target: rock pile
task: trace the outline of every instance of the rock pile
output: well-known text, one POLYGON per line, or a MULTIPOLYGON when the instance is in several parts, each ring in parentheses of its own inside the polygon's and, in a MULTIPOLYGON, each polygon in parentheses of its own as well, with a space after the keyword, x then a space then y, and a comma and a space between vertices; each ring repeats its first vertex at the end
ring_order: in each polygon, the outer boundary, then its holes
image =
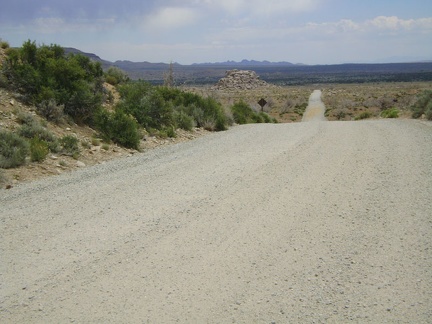
POLYGON ((212 89, 219 90, 250 90, 269 85, 264 81, 260 80, 258 75, 254 71, 246 70, 239 70, 235 69, 227 71, 225 77, 219 80, 217 84, 212 87, 212 89))

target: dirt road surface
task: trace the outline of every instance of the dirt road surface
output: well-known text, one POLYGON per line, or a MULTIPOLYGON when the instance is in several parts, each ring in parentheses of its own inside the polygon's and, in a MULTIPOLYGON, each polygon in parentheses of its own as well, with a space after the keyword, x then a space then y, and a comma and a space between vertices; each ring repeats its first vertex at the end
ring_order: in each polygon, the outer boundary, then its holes
POLYGON ((408 120, 376 120, 355 122, 327 122, 240 126, 188 142, 158 149, 116 161, 0 191, 0 323, 347 323, 430 323, 432 316, 432 127, 430 123, 408 120))
POLYGON ((302 120, 303 122, 316 121, 325 121, 326 119, 324 115, 325 115, 325 111, 326 109, 324 104, 321 99, 322 91, 320 90, 314 90, 309 99, 308 105, 303 115, 302 120))

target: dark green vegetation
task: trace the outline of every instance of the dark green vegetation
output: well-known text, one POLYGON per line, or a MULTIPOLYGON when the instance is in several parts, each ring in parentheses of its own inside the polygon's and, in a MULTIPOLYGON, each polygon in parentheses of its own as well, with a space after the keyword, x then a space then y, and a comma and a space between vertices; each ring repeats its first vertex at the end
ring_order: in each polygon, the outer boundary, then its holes
POLYGON ((0 131, 0 168, 11 168, 19 166, 25 163, 25 159, 29 152, 29 146, 28 142, 18 135, 12 132, 8 132, 0 131))
POLYGON ((232 111, 234 121, 239 124, 258 123, 269 123, 276 122, 274 119, 264 112, 257 113, 246 103, 243 100, 234 104, 231 109, 232 111))
POLYGON ((66 56, 62 47, 57 45, 39 46, 29 40, 19 49, 8 48, 6 61, 3 65, 2 71, 12 89, 22 94, 25 101, 40 106, 42 114, 49 118, 58 119, 52 112, 52 108, 61 105, 57 110, 62 110, 79 123, 87 123, 91 121, 93 114, 101 103, 104 95, 103 80, 103 72, 100 64, 92 62, 88 57, 70 54, 66 56), (50 109, 45 108, 50 105, 50 109))
POLYGON ((210 97, 204 98, 198 95, 182 91, 178 89, 166 87, 156 87, 144 82, 135 82, 122 85, 118 89, 122 99, 118 104, 116 109, 133 116, 140 125, 149 131, 156 130, 165 130, 169 128, 182 128, 189 130, 194 126, 199 127, 203 127, 209 130, 216 131, 225 130, 227 125, 227 119, 220 104, 210 97))
POLYGON ((383 111, 382 110, 381 117, 386 118, 398 118, 399 116, 399 110, 395 108, 390 108, 383 111))
POLYGON ((415 103, 414 104, 411 108, 412 112, 412 117, 415 118, 420 118, 424 113, 425 117, 429 120, 432 120, 432 90, 424 90, 418 97, 415 103))

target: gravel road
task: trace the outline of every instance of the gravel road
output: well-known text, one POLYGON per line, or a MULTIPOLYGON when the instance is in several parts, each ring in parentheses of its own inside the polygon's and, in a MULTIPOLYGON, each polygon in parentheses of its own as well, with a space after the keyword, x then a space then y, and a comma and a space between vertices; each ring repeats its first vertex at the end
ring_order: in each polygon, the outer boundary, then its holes
POLYGON ((325 115, 325 111, 326 109, 324 104, 321 99, 322 91, 320 90, 314 90, 309 99, 308 105, 303 115, 302 120, 303 122, 308 121, 325 121, 326 119, 324 115, 325 115))
POLYGON ((355 122, 321 122, 271 125, 265 124, 240 126, 191 141, 157 149, 116 161, 0 191, 0 323, 346 323, 431 323, 432 313, 432 123, 409 120, 374 120, 355 122))

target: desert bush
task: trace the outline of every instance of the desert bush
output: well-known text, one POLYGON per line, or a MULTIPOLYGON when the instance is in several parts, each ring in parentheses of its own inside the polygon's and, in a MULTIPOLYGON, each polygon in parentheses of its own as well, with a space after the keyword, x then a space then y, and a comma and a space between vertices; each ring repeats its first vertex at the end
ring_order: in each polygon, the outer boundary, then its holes
POLYGON ((346 116, 346 111, 343 109, 338 109, 334 112, 334 116, 338 119, 336 120, 341 120, 345 118, 346 116))
POLYGON ((259 115, 264 123, 273 123, 276 121, 266 113, 264 112, 260 112, 259 115))
POLYGON ((173 119, 172 117, 173 109, 163 97, 160 93, 157 92, 155 87, 153 87, 149 84, 142 82, 133 82, 135 83, 130 83, 120 86, 119 91, 122 99, 117 106, 117 110, 120 110, 127 114, 133 115, 139 124, 140 124, 147 129, 152 128, 159 129, 173 124, 173 119))
POLYGON ((425 115, 428 120, 432 120, 432 90, 425 90, 418 96, 416 101, 411 107, 412 113, 412 117, 414 118, 418 118, 425 114, 425 115))
POLYGON ((30 139, 36 137, 47 142, 56 142, 56 137, 48 130, 37 122, 32 122, 34 123, 26 124, 22 125, 20 129, 18 130, 18 134, 23 137, 30 139))
POLYGON ((193 124, 199 127, 203 127, 205 123, 211 121, 214 125, 214 130, 220 131, 225 130, 227 121, 222 108, 220 104, 210 97, 204 98, 198 95, 181 91, 179 89, 168 87, 155 87, 143 82, 135 82, 122 85, 118 88, 122 99, 117 106, 118 109, 135 117, 139 124, 148 130, 153 129, 159 130, 181 124, 186 128, 190 128, 190 119, 185 117, 186 115, 193 119, 193 124))
POLYGON ((298 103, 298 101, 297 100, 292 98, 288 98, 282 106, 279 111, 279 114, 283 114, 291 112, 298 103))
POLYGON ((36 106, 39 114, 48 120, 58 123, 62 120, 64 113, 64 105, 57 105, 55 100, 56 99, 52 98, 51 99, 45 100, 40 103, 36 106))
POLYGON ((35 123, 38 123, 34 116, 26 112, 20 111, 17 114, 17 122, 23 125, 31 125, 35 123))
POLYGON ((233 115, 234 121, 238 124, 242 124, 251 123, 253 117, 255 113, 249 105, 243 101, 242 101, 235 103, 231 108, 233 115))
POLYGON ((115 86, 121 83, 124 83, 130 80, 127 74, 122 70, 116 67, 109 67, 107 71, 104 73, 105 81, 110 84, 115 86))
POLYGON ((27 141, 18 135, 12 132, 0 131, 0 168, 12 168, 17 167, 25 163, 25 159, 29 152, 29 146, 27 141))
POLYGON ((39 139, 38 137, 34 137, 30 142, 30 153, 31 161, 34 162, 40 162, 44 160, 49 152, 48 144, 44 141, 39 139))
POLYGON ((399 110, 395 108, 389 108, 391 109, 387 109, 381 112, 381 117, 386 118, 398 118, 399 116, 399 110))
POLYGON ((181 108, 174 111, 174 116, 173 114, 175 125, 176 123, 177 128, 180 128, 189 131, 191 131, 195 125, 194 118, 189 115, 183 110, 181 108))
POLYGON ((113 113, 101 109, 95 116, 95 122, 96 126, 101 133, 104 139, 113 141, 121 145, 126 147, 135 149, 139 149, 140 136, 137 122, 133 117, 127 114, 121 110, 117 110, 113 113))
POLYGON ((72 135, 64 135, 59 141, 62 148, 63 153, 76 157, 78 156, 80 152, 79 145, 79 139, 72 135))
POLYGON ((240 102, 235 103, 231 108, 233 118, 235 122, 239 124, 256 123, 272 123, 276 121, 266 113, 262 112, 258 113, 249 105, 243 101, 238 101, 240 102))
POLYGON ((0 48, 4 49, 8 49, 10 45, 9 44, 7 41, 0 40, 0 48))
POLYGON ((355 120, 361 120, 370 118, 373 115, 370 112, 366 111, 359 114, 359 115, 355 117, 355 120))
POLYGON ((100 64, 92 62, 89 58, 81 55, 65 55, 63 48, 57 45, 39 46, 29 40, 19 49, 11 49, 5 62, 2 67, 2 71, 12 88, 25 96, 27 101, 36 104, 52 99, 59 105, 64 105, 64 111, 79 122, 89 122, 95 109, 101 104, 103 91, 102 82, 103 71, 100 64))
POLYGON ((379 106, 382 111, 390 109, 394 104, 394 99, 387 97, 380 97, 379 99, 378 97, 379 106))
POLYGON ((165 138, 173 138, 177 137, 177 135, 175 131, 174 127, 170 126, 171 127, 166 127, 160 130, 158 134, 160 137, 165 138))

